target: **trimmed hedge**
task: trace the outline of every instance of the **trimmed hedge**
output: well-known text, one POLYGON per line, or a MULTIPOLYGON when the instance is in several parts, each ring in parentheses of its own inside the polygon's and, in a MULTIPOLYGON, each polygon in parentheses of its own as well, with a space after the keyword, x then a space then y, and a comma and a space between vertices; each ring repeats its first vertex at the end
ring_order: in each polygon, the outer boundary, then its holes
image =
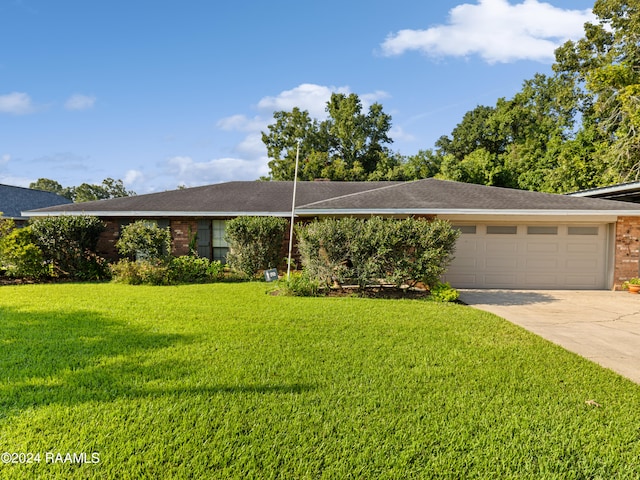
POLYGON ((427 286, 435 285, 449 264, 459 232, 453 229, 448 222, 437 219, 432 221, 410 218, 401 220, 374 217, 367 219, 346 218, 340 219, 323 219, 297 228, 298 247, 303 265, 311 277, 326 285, 351 283, 363 288, 369 285, 392 284, 398 287, 422 282, 427 286))

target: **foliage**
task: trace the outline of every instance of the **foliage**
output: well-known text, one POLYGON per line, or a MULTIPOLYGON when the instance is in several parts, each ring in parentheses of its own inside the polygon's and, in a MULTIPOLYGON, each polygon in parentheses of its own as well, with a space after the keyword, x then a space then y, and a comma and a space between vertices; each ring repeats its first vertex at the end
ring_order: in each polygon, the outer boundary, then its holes
POLYGON ((47 478, 61 480, 98 479, 401 478, 639 479, 640 475, 638 385, 491 314, 456 304, 340 298, 295 298, 264 295, 264 283, 175 286, 170 296, 165 289, 111 284, 68 284, 3 287, 0 297, 0 371, 0 427, 11 452, 98 452, 101 462, 86 465, 41 463, 2 465, 2 480, 47 478), (595 399, 602 408, 585 405, 586 399, 595 399))
POLYGON ((34 244, 41 249, 45 262, 50 263, 54 274, 59 276, 82 280, 98 280, 106 277, 108 273, 105 261, 97 255, 96 250, 100 235, 105 229, 104 223, 96 217, 90 216, 60 216, 58 217, 42 217, 33 219, 31 223, 31 229, 34 244))
POLYGON ((104 179, 101 184, 93 184, 83 183, 78 186, 64 187, 57 181, 45 178, 39 178, 36 182, 32 182, 28 188, 52 192, 67 198, 77 203, 105 199, 131 196, 137 194, 133 191, 126 190, 122 180, 116 180, 109 178, 104 179))
POLYGON ((297 228, 298 245, 303 265, 311 277, 324 284, 352 282, 363 288, 370 284, 390 283, 399 287, 404 284, 414 284, 419 281, 429 285, 435 284, 448 265, 458 234, 445 220, 428 221, 411 218, 402 220, 373 217, 369 219, 344 218, 340 219, 324 219, 297 228))
POLYGON ((622 283, 621 287, 623 288, 621 289, 628 289, 630 285, 640 285, 640 278, 630 278, 622 283))
POLYGON ((383 112, 382 105, 376 103, 370 106, 367 113, 363 113, 361 99, 355 94, 348 95, 333 93, 327 104, 328 120, 319 121, 310 117, 308 111, 302 111, 296 107, 291 112, 281 111, 274 114, 275 123, 268 126, 268 133, 262 132, 262 140, 267 148, 270 172, 269 179, 276 180, 293 180, 297 150, 300 144, 300 155, 299 180, 311 180, 318 178, 358 181, 367 180, 369 175, 376 171, 381 162, 385 162, 391 155, 387 145, 393 142, 388 134, 391 127, 391 117, 383 112))
POLYGON ((172 258, 169 263, 168 280, 170 284, 193 283, 206 283, 215 281, 221 279, 223 274, 223 267, 220 261, 211 261, 207 258, 190 255, 186 255, 172 258))
POLYGON ((135 260, 122 259, 110 266, 113 282, 135 285, 171 285, 215 282, 223 278, 223 267, 219 261, 210 261, 206 258, 188 255, 167 259, 157 259, 152 258, 135 260))
POLYGON ((112 280, 116 283, 120 283, 134 285, 151 285, 156 286, 169 284, 169 268, 168 263, 162 260, 149 258, 140 260, 121 259, 116 263, 110 265, 112 280))
POLYGON ((429 299, 433 301, 440 302, 456 302, 459 298, 459 293, 456 289, 452 288, 448 282, 438 282, 430 287, 430 294, 429 299))
POLYGON ((33 242, 33 235, 29 226, 20 229, 16 228, 13 220, 9 219, 0 219, 0 267, 7 275, 15 277, 41 278, 46 276, 50 273, 50 269, 45 265, 42 252, 33 242))
POLYGON ((282 248, 288 223, 286 219, 274 217, 238 217, 226 222, 225 231, 226 239, 230 246, 230 250, 227 259, 229 267, 247 277, 253 277, 261 270, 276 267, 281 259, 282 248))
POLYGON ((307 271, 303 270, 302 272, 292 272, 289 277, 278 280, 275 287, 278 292, 283 295, 290 296, 315 297, 321 295, 320 284, 316 279, 311 278, 307 271))
POLYGON ((123 227, 121 233, 120 237, 116 243, 116 247, 119 253, 124 256, 129 258, 154 260, 165 259, 170 255, 171 249, 171 235, 169 227, 161 228, 156 225, 141 220, 132 223, 123 227))

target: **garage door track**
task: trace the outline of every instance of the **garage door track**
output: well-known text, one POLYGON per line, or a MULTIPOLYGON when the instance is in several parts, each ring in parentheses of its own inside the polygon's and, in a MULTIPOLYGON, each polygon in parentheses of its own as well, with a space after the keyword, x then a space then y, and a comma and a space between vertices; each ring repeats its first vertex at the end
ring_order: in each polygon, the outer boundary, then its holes
POLYGON ((541 291, 507 290, 460 290, 460 299, 470 306, 493 313, 567 349, 616 372, 640 384, 640 295, 634 295, 627 292, 597 291, 541 291))

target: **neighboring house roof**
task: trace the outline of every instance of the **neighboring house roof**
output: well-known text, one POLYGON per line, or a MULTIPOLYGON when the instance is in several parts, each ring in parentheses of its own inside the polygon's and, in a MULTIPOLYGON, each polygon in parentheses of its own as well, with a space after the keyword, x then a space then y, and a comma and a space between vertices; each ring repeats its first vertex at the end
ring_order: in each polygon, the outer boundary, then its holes
POLYGON ((636 203, 640 203, 640 182, 630 182, 626 183, 620 184, 597 188, 580 191, 568 194, 569 196, 583 197, 598 198, 636 203))
POLYGON ((71 203, 70 200, 54 193, 14 186, 0 184, 0 211, 4 217, 22 220, 27 218, 21 215, 22 211, 37 209, 45 207, 62 205, 71 203))
MULTIPOLYGON (((534 215, 614 215, 619 214, 640 215, 640 206, 624 202, 551 194, 455 182, 430 178, 411 182, 297 182, 296 215, 304 216, 343 214, 485 214, 489 212, 505 215, 529 214, 534 215)), ((230 182, 207 186, 143 195, 39 209, 25 213, 31 216, 70 214, 88 214, 100 216, 140 217, 149 216, 207 216, 268 215, 285 216, 290 214, 293 182, 230 182)))

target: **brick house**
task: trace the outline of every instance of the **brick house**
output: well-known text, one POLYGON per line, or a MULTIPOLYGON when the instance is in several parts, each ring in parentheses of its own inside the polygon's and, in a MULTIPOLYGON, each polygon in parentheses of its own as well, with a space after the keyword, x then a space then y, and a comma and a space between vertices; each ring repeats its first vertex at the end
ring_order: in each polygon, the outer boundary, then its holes
MULTIPOLYGON (((295 214, 298 221, 308 221, 315 218, 349 216, 367 217, 377 215, 400 218, 410 216, 446 219, 461 232, 454 258, 445 277, 454 287, 462 288, 609 289, 619 287, 624 280, 640 275, 640 205, 618 201, 550 194, 431 179, 409 182, 298 182, 295 214)), ((26 217, 85 214, 99 216, 108 225, 99 245, 101 255, 116 259, 115 243, 123 226, 140 218, 171 228, 174 255, 187 254, 191 240, 196 238, 199 255, 214 259, 224 259, 228 248, 224 240, 224 225, 226 220, 242 215, 290 217, 293 182, 230 182, 212 185, 143 195, 39 209, 23 212, 26 217)))

